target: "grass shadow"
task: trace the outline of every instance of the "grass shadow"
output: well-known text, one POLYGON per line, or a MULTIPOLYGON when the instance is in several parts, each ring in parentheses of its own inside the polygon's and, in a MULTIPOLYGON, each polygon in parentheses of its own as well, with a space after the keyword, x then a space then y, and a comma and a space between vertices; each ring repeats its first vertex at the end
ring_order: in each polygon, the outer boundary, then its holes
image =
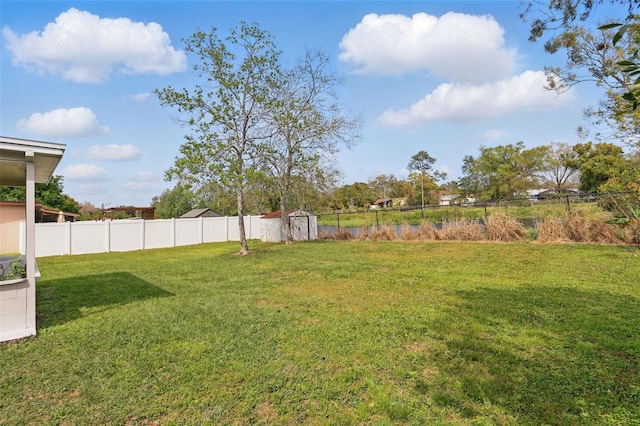
POLYGON ((537 287, 506 290, 485 288, 474 290, 456 291, 457 301, 448 307, 448 312, 438 337, 444 345, 430 355, 432 360, 445 369, 437 380, 429 384, 434 393, 434 402, 443 407, 453 408, 465 417, 473 418, 493 406, 496 412, 507 413, 509 418, 532 424, 637 424, 640 420, 640 332, 637 326, 640 302, 637 298, 604 292, 590 292, 567 288, 537 287), (617 407, 612 412, 601 407, 617 407))
POLYGON ((37 282, 37 328, 45 328, 66 323, 82 316, 84 311, 88 309, 98 310, 148 299, 172 296, 173 294, 127 272, 114 272, 114 273, 78 276, 37 282))

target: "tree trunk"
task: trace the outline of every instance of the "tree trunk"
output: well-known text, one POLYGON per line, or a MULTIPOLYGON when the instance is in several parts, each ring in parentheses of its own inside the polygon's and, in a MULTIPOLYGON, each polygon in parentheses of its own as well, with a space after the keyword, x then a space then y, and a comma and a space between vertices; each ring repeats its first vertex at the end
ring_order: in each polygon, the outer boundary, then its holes
POLYGON ((244 223, 243 202, 243 188, 239 188, 237 193, 238 211, 238 220, 240 243, 241 249, 239 253, 241 255, 246 255, 250 253, 249 248, 247 242, 244 223))
POLYGON ((286 196, 281 196, 280 204, 281 210, 281 218, 283 225, 285 233, 285 237, 284 242, 287 244, 292 244, 293 240, 290 223, 289 217, 287 211, 287 207, 288 201, 286 196))

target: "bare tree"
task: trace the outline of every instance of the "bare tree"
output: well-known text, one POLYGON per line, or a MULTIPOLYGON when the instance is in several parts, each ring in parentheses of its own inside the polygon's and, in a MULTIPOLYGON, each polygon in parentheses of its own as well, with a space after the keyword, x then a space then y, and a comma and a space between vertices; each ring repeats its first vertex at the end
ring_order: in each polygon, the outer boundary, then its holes
POLYGON ((565 143, 553 142, 548 147, 547 153, 543 159, 540 174, 540 178, 543 184, 556 191, 559 192, 569 188, 577 188, 580 182, 580 175, 579 170, 569 166, 567 162, 573 156, 573 150, 571 146, 565 143))
POLYGON ((281 215, 285 231, 285 241, 290 244, 293 240, 287 213, 297 177, 303 176, 312 181, 324 181, 327 177, 335 174, 335 155, 342 146, 349 147, 358 141, 360 125, 358 121, 350 116, 339 104, 334 89, 341 82, 331 70, 328 56, 319 51, 307 51, 303 59, 291 70, 280 74, 280 81, 272 87, 271 102, 265 105, 269 138, 265 140, 259 153, 265 173, 271 177, 279 195, 281 215))

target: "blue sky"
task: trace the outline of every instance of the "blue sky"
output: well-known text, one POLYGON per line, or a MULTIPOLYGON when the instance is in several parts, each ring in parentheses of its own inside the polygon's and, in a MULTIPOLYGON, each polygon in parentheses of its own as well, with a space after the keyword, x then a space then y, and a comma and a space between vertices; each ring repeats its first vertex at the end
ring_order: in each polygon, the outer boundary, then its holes
POLYGON ((599 91, 585 83, 560 96, 542 89, 544 65, 562 65, 564 57, 545 54, 541 43, 528 43, 528 26, 518 18, 520 1, 259 1, 2 1, 0 5, 2 34, 0 135, 67 144, 65 155, 55 173, 64 176, 65 192, 80 202, 109 206, 129 205, 148 206, 153 197, 174 184, 164 181, 164 171, 172 166, 186 131, 172 120, 173 110, 161 107, 152 90, 170 85, 176 88, 192 87, 195 80, 182 41, 198 29, 216 27, 222 37, 240 21, 255 22, 273 35, 286 60, 293 61, 301 57, 306 49, 320 49, 329 55, 344 82, 340 89, 342 104, 363 120, 362 139, 356 147, 340 152, 338 161, 344 177, 342 183, 365 182, 383 173, 405 178, 410 157, 422 149, 437 159, 435 167, 448 173, 448 179, 459 178, 464 155, 477 156, 480 146, 496 146, 522 141, 529 147, 555 142, 578 143, 577 127, 582 123, 582 109, 598 100, 599 91))

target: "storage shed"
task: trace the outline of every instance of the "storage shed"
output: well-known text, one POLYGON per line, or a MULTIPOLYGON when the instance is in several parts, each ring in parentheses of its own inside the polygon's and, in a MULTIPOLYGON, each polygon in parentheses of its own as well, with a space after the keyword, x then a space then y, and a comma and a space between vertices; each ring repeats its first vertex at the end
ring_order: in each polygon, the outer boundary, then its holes
MULTIPOLYGON (((288 210, 287 217, 289 221, 294 241, 317 240, 317 216, 302 210, 288 210)), ((281 215, 281 211, 277 211, 261 217, 261 241, 265 242, 278 243, 285 240, 285 233, 284 226, 281 215)))
POLYGON ((180 218, 189 218, 210 217, 222 217, 222 215, 216 212, 209 208, 202 208, 198 209, 194 209, 180 216, 180 218))

